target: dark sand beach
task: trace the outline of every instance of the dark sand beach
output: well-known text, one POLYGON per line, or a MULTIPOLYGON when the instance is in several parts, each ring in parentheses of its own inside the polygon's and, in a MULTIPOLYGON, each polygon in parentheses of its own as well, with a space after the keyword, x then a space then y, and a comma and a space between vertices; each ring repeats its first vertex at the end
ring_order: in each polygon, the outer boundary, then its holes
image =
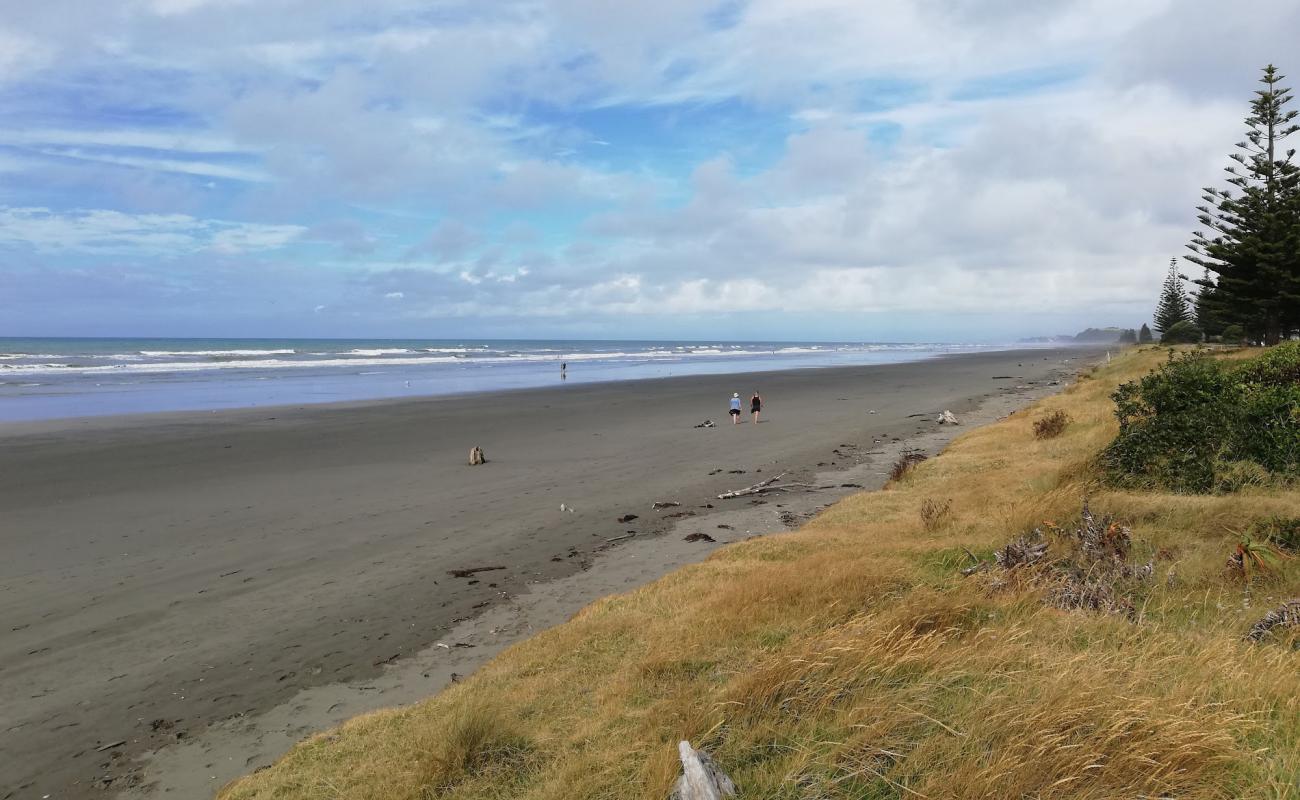
MULTIPOLYGON (((785 472, 805 480, 834 469, 866 469, 908 437, 934 433, 938 411, 963 414, 997 399, 1007 409, 1054 389, 1097 351, 1044 349, 954 356, 904 364, 637 381, 406 401, 23 423, 0 428, 0 797, 100 797, 129 789, 138 794, 164 794, 138 757, 162 747, 183 747, 223 720, 253 718, 312 688, 374 679, 477 618, 528 595, 530 585, 578 575, 609 539, 635 532, 638 558, 654 560, 654 536, 691 519, 723 511, 715 495, 785 472), (732 390, 746 397, 757 388, 765 398, 763 424, 731 426, 725 409, 732 390), (489 463, 471 469, 465 459, 474 444, 484 448, 489 463), (504 566, 461 579, 451 569, 504 566), (658 499, 681 505, 652 511, 658 499), (692 427, 708 417, 718 428, 692 427)), ((278 754, 260 751, 257 757, 213 766, 197 785, 206 791, 278 754)), ((429 686, 407 687, 415 695, 436 691, 448 675, 427 675, 429 686)), ((765 507, 773 531, 783 527, 780 515, 765 507)), ((659 571, 684 557, 678 545, 659 571)))

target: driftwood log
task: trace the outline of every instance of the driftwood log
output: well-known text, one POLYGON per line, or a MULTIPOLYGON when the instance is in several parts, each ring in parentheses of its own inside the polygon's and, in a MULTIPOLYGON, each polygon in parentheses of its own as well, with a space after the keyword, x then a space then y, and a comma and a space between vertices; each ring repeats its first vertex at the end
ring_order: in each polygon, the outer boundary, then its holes
POLYGON ((472 466, 480 465, 486 463, 486 459, 483 450, 477 446, 471 448, 469 455, 469 465, 472 466))
POLYGON ((781 484, 775 483, 788 473, 783 473, 775 477, 748 487, 719 494, 717 499, 731 499, 739 497, 775 492, 787 491, 795 489, 812 490, 816 489, 811 484, 796 482, 781 484))
POLYGON ((722 798, 736 796, 737 792, 735 785, 731 780, 705 752, 696 750, 686 741, 680 741, 679 752, 683 771, 669 800, 722 800, 722 798))

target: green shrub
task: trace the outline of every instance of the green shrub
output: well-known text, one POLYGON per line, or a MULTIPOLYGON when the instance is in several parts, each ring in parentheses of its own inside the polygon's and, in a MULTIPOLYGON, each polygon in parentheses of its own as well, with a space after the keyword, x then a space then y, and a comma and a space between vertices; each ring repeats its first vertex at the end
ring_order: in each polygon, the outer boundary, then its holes
POLYGON ((1270 348, 1255 358, 1243 364, 1239 369, 1241 379, 1250 383, 1274 386, 1293 386, 1300 382, 1300 342, 1286 342, 1270 348))
POLYGON ((1220 337, 1222 342, 1230 344, 1239 344, 1245 341, 1245 333, 1242 327, 1238 325, 1230 325, 1222 331, 1220 337))
POLYGON ((1103 453, 1102 460, 1111 482, 1123 486, 1159 486, 1179 492, 1235 491, 1246 486, 1300 476, 1300 343, 1287 343, 1238 366, 1219 361, 1200 351, 1176 355, 1157 370, 1135 382, 1123 384, 1114 394, 1120 434, 1103 453))
POLYGON ((1241 433, 1238 457, 1258 463, 1272 473, 1295 474, 1300 471, 1300 359, 1300 342, 1289 342, 1275 346, 1235 370, 1241 402, 1239 426, 1241 433))
POLYGON ((1103 452, 1103 460, 1112 479, 1122 485, 1148 482, 1164 485, 1178 491, 1207 491, 1214 485, 1214 464, 1224 447, 1217 430, 1206 430, 1207 420, 1221 419, 1231 412, 1226 401, 1230 382, 1220 364, 1200 353, 1188 353, 1173 357, 1156 371, 1134 382, 1122 384, 1113 395, 1120 427, 1119 437, 1103 452))
POLYGON ((1161 344, 1180 344, 1199 343, 1202 338, 1202 332, 1191 321, 1183 321, 1174 324, 1162 333, 1161 344))

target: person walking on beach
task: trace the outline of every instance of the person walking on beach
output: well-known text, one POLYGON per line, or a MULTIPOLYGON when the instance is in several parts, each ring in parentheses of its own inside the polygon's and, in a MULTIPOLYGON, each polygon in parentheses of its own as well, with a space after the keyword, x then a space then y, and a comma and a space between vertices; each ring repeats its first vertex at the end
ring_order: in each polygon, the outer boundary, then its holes
POLYGON ((730 401, 730 407, 729 414, 732 416, 733 424, 739 424, 739 420, 741 413, 741 400, 738 392, 734 392, 730 401))
POLYGON ((756 424, 759 422, 762 400, 757 390, 756 389, 750 401, 752 421, 756 424))

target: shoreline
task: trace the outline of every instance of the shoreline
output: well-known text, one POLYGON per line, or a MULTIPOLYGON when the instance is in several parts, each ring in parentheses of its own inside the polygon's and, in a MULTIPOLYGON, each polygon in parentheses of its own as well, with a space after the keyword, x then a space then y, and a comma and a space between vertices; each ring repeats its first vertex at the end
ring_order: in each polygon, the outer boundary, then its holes
MULTIPOLYGON (((0 435, 58 429, 65 425, 86 425, 93 421, 112 425, 138 421, 147 424, 157 421, 184 420, 199 415, 232 415, 333 409, 362 408, 373 405, 426 403, 449 398, 487 397, 520 392, 563 390, 567 387, 615 385, 731 376, 742 378, 802 371, 851 370, 1000 353, 1024 353, 1070 351, 1088 353, 1116 345, 1080 344, 1050 346, 1040 345, 1006 346, 998 345, 983 349, 928 352, 918 358, 849 364, 812 364, 804 366, 781 365, 763 369, 743 369, 708 371, 694 371, 690 368, 709 365, 683 362, 684 371, 677 374, 585 379, 579 361, 568 380, 557 379, 545 383, 460 390, 452 389, 426 394, 395 394, 315 401, 273 402, 132 411, 30 418, 21 416, 10 419, 0 416, 0 435)), ((0 411, 4 406, 4 398, 0 398, 0 411)), ((84 395, 85 400, 93 399, 94 395, 84 395)), ((747 366, 738 360, 734 366, 747 366)))
MULTIPOLYGON (((918 433, 933 434, 936 429, 930 408, 916 408, 938 394, 960 417, 991 398, 1017 406, 1052 390, 1045 376, 1074 370, 1059 363, 1063 357, 1078 363, 1091 353, 1074 349, 1063 351, 1006 351, 860 368, 820 368, 761 374, 765 385, 781 385, 776 394, 765 388, 774 419, 758 429, 763 441, 750 440, 745 451, 717 457, 718 467, 699 459, 716 456, 700 434, 742 434, 738 431, 692 431, 690 425, 700 420, 685 416, 681 396, 701 394, 704 407, 721 405, 707 384, 733 381, 742 386, 737 375, 697 376, 630 382, 631 386, 589 384, 545 390, 517 390, 510 397, 538 401, 546 410, 533 408, 538 426, 560 424, 558 430, 540 431, 520 426, 513 409, 475 408, 483 399, 439 398, 429 401, 384 401, 361 408, 312 408, 281 426, 265 426, 267 420, 229 419, 233 416, 260 415, 265 409, 199 415, 203 419, 171 420, 162 425, 140 424, 98 425, 86 442, 86 425, 71 426, 77 440, 69 445, 66 429, 58 447, 70 448, 84 455, 141 448, 150 456, 194 455, 196 439, 207 456, 174 482, 153 474, 163 486, 200 484, 208 488, 231 478, 229 466, 219 470, 221 456, 212 457, 213 437, 232 440, 232 449, 256 449, 253 445, 267 438, 277 439, 263 452, 250 454, 260 479, 284 482, 297 477, 302 462, 327 451, 303 451, 304 442, 323 433, 349 437, 337 446, 355 446, 340 464, 318 457, 306 487, 276 487, 283 492, 305 491, 305 500, 339 490, 349 476, 364 475, 380 484, 385 478, 376 472, 405 475, 410 472, 409 454, 397 454, 398 471, 381 469, 367 459, 392 458, 400 443, 416 434, 407 415, 449 414, 465 427, 486 413, 499 425, 515 426, 503 434, 508 438, 531 437, 529 454, 513 453, 496 446, 487 447, 489 460, 504 452, 502 460, 488 463, 481 476, 508 491, 505 500, 491 498, 471 481, 458 496, 451 484, 477 472, 463 468, 438 474, 446 503, 438 503, 434 520, 451 529, 435 546, 440 550, 432 562, 418 552, 428 543, 417 536, 433 521, 415 522, 433 512, 426 509, 414 518, 372 524, 387 528, 387 535, 368 540, 353 526, 338 539, 326 538, 324 550, 292 553, 288 564, 276 562, 278 544, 271 543, 267 570, 281 572, 270 592, 246 588, 255 577, 235 574, 259 561, 259 554, 234 547, 236 536, 215 550, 226 560, 205 560, 201 569, 183 576, 190 594, 196 584, 223 596, 204 599, 205 607, 186 612, 174 610, 193 602, 177 596, 166 609, 150 612, 139 604, 153 605, 179 588, 170 584, 178 567, 188 567, 204 546, 196 541, 188 559, 158 558, 158 570, 170 576, 144 598, 137 596, 122 602, 137 607, 114 636, 138 639, 140 645, 159 632, 148 622, 138 631, 131 624, 152 613, 185 618, 191 627, 205 625, 203 639, 234 647, 227 664, 207 664, 201 641, 195 640, 184 655, 197 677, 179 681, 158 663, 150 670, 141 658, 118 680, 112 675, 99 677, 126 687, 137 699, 128 712, 140 715, 132 720, 98 719, 97 729, 125 731, 130 738, 111 750, 122 755, 107 759, 88 742, 73 759, 92 769, 68 769, 67 763, 53 763, 47 757, 44 771, 76 782, 56 787, 68 796, 90 796, 86 773, 112 778, 106 786, 115 791, 139 782, 131 796, 159 796, 159 786, 147 787, 212 769, 195 790, 208 791, 276 756, 273 735, 295 738, 332 723, 332 716, 304 724, 306 712, 289 713, 286 724, 298 720, 290 730, 274 735, 274 714, 297 708, 300 693, 339 691, 350 683, 369 687, 392 671, 388 664, 415 664, 436 642, 464 634, 457 627, 522 604, 541 609, 550 581, 610 574, 614 583, 596 583, 596 595, 586 595, 569 583, 554 583, 553 591, 561 592, 549 600, 552 615, 528 622, 520 632, 556 623, 594 598, 650 580, 678 565, 676 552, 689 561, 703 557, 714 545, 680 543, 679 531, 716 533, 706 515, 701 501, 721 490, 738 488, 770 474, 793 467, 811 476, 831 465, 838 478, 843 461, 868 472, 886 469, 875 453, 866 458, 830 455, 836 444, 856 442, 856 451, 878 450, 861 430, 823 430, 816 421, 829 425, 856 419, 861 427, 869 422, 862 409, 837 409, 835 404, 866 392, 879 400, 879 415, 869 423, 889 445, 899 445, 918 433), (231 617, 262 623, 267 613, 300 619, 306 628, 269 626, 264 643, 277 642, 302 654, 276 658, 266 652, 266 646, 243 649, 258 638, 255 632, 228 629, 231 617), (590 542, 622 534, 613 518, 617 509, 639 514, 631 542, 612 547, 602 558, 589 558, 590 542), (1040 359, 1022 380, 1033 381, 1032 389, 1018 390, 991 380, 1018 352, 1028 365, 1030 355, 1040 359), (574 443, 608 434, 627 438, 625 446, 597 446, 590 465, 566 463, 565 453, 574 454, 574 443), (447 568, 497 562, 510 565, 504 572, 486 573, 478 586, 442 577, 447 568), (671 498, 699 515, 672 520, 648 509, 650 499, 671 498), (639 409, 644 387, 653 384, 668 409, 639 409), (645 570, 628 575, 602 567, 615 559, 624 564, 639 561, 645 570), (271 720, 259 735, 229 732, 258 719, 271 720), (745 468, 745 475, 705 475, 729 461, 745 468), (644 415, 656 419, 666 416, 677 426, 667 431, 656 425, 637 427, 644 415), (566 518, 555 511, 555 501, 566 496, 580 511, 566 518), (133 760, 167 743, 173 745, 140 768, 133 760), (192 716, 196 699, 217 707, 203 716, 192 716), (328 584, 345 586, 341 597, 336 590, 322 591, 320 578, 333 575, 328 584), (359 436, 354 429, 375 425, 387 423, 385 430, 359 436), (431 591, 428 582, 434 575, 449 588, 431 591), (156 697, 162 689, 163 699, 140 703, 141 690, 156 697), (147 442, 130 441, 141 428, 151 433, 147 442), (242 697, 251 685, 264 685, 255 698, 242 697), (240 657, 247 657, 251 676, 238 670, 240 657), (168 758, 177 758, 189 765, 167 769, 168 758), (668 474, 685 464, 693 464, 690 474, 668 474), (494 503, 508 506, 495 515, 484 508, 494 503), (296 449, 296 456, 286 464, 281 451, 296 449), (177 731, 194 744, 175 745, 177 731), (520 500, 521 494, 538 493, 544 496, 536 500, 520 500), (340 644, 341 653, 328 652, 331 638, 340 644), (914 408, 925 413, 919 419, 901 412, 914 408), (131 689, 126 680, 153 679, 131 689), (320 431, 320 424, 341 424, 349 430, 333 427, 320 431), (475 532, 474 541, 462 541, 465 530, 475 532), (552 479, 551 486, 537 486, 541 476, 552 479), (618 496, 602 499, 604 491, 620 491, 618 496), (394 554, 410 563, 393 566, 394 554), (198 761, 184 761, 183 754, 197 755, 198 761), (629 465, 629 449, 636 454, 637 462, 629 465), (419 630, 400 631, 403 622, 419 630), (325 561, 325 566, 307 566, 312 561, 325 561), (566 403, 544 402, 565 396, 566 403), (791 420, 802 430, 786 429, 791 420), (807 408, 789 408, 796 400, 807 408), (222 736, 232 749, 223 751, 222 736), (251 745, 255 751, 238 759, 251 745), (304 675, 290 666, 306 667, 304 675), (375 603, 389 612, 384 618, 375 603), (462 524, 453 519, 458 516, 468 517, 462 524), (588 570, 578 564, 589 560, 588 570)), ((9 499, 21 497, 27 511, 37 515, 55 499, 39 487, 59 460, 66 471, 67 452, 44 452, 44 458, 33 456, 61 440, 58 430, 0 437, 0 457, 9 462, 15 449, 28 456, 27 480, 4 488, 9 499)), ((791 499, 751 508, 774 525, 745 524, 756 534, 788 528, 810 512, 791 499), (789 524, 773 513, 779 505, 788 514, 789 524)), ((92 482, 94 491, 120 499, 140 479, 129 458, 121 475, 98 474, 92 482)), ((377 510, 370 518, 384 518, 393 503, 410 502, 415 489, 399 485, 385 490, 374 486, 369 500, 377 510)), ((444 651, 472 661, 455 661, 466 672, 491 650, 485 641, 477 647, 444 651)), ((350 716, 368 707, 350 700, 331 700, 334 713, 350 716)), ((303 520, 301 530, 317 534, 323 525, 340 523, 322 511, 323 519, 303 520)), ((374 707, 395 704, 393 690, 381 695, 375 689, 360 689, 360 694, 379 701, 374 707)), ((810 499, 817 506, 857 490, 841 486, 842 493, 824 492, 810 499)), ((405 687, 423 697, 436 691, 429 678, 405 687)), ((350 515, 349 524, 365 518, 348 498, 335 498, 350 515)), ((110 568, 111 575, 148 573, 142 564, 110 568)), ((230 514, 234 493, 217 499, 212 510, 230 514)), ((172 527, 192 520, 176 520, 174 507, 151 523, 167 520, 172 527)), ((1 655, 6 670, 24 660, 8 652, 1 655)), ((458 445, 439 446, 458 461, 465 456, 458 445)), ((426 421, 431 429, 445 431, 449 419, 426 421)), ((85 684, 85 676, 73 670, 62 677, 85 684)), ((3 587, 12 596, 12 576, 6 572, 3 587)), ((208 532, 229 531, 228 526, 208 524, 208 532)), ((313 510, 304 511, 300 497, 296 513, 310 516, 313 510)), ((266 536, 242 540, 250 547, 266 536)), ((716 422, 726 418, 715 410, 710 416, 716 422)), ((838 481, 869 485, 865 479, 838 481)), ((165 626, 172 634, 179 619, 165 626)), ((192 518, 196 509, 180 505, 192 518)), ((69 610, 65 622, 80 615, 69 610)), ((42 705, 28 701, 26 711, 42 705)), ((66 638, 71 632, 50 630, 66 638)), ((107 653, 109 662, 122 653, 107 653)), ((718 546, 727 541, 718 535, 718 546)))

